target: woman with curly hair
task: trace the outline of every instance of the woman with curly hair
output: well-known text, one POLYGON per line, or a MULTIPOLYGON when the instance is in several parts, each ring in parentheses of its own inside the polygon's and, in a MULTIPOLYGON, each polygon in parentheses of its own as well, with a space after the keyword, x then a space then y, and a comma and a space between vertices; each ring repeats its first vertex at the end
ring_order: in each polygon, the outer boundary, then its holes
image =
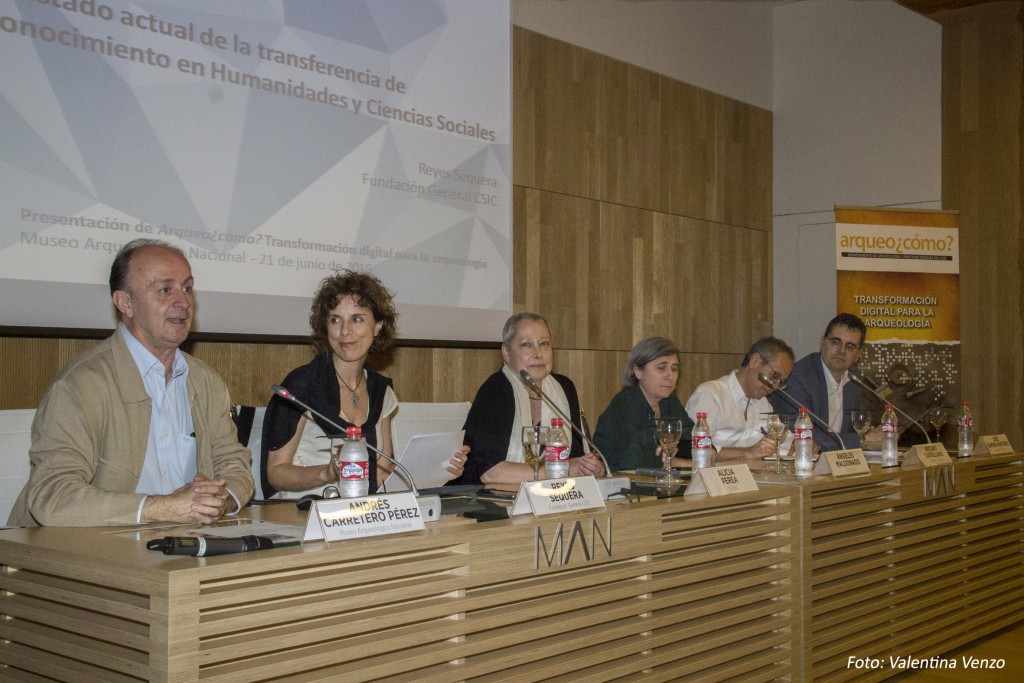
MULTIPOLYGON (((316 356, 311 362, 290 372, 282 383, 292 394, 325 415, 336 416, 341 426, 360 426, 365 442, 393 456, 390 425, 392 416, 398 405, 391 380, 366 365, 367 356, 387 349, 396 338, 397 316, 391 294, 376 277, 368 273, 345 271, 326 277, 322 282, 313 300, 309 319, 316 356)), ((325 487, 337 483, 339 474, 337 464, 333 459, 332 437, 338 437, 337 429, 275 395, 268 406, 263 426, 262 453, 268 483, 284 497, 298 497, 307 493, 321 493, 325 487)), ((377 459, 371 449, 370 458, 369 489, 374 492, 391 471, 391 464, 377 459)), ((447 467, 454 477, 461 476, 465 453, 456 452, 447 467)))

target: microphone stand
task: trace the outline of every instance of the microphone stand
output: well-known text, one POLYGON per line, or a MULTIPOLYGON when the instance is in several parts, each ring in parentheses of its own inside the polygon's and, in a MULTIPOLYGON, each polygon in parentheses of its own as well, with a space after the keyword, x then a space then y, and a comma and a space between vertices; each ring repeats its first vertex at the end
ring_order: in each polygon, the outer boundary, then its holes
MULTIPOLYGON (((439 496, 435 495, 427 496, 421 496, 412 477, 407 468, 395 459, 370 444, 363 444, 369 449, 395 466, 399 473, 409 486, 411 491, 418 501, 427 521, 436 521, 436 516, 440 514, 441 505, 439 496)), ((288 390, 282 386, 277 384, 270 386, 276 395, 301 407, 322 420, 341 433, 345 433, 345 429, 340 423, 318 411, 296 397, 288 390)))
MULTIPOLYGON (((556 405, 529 374, 526 370, 520 370, 520 376, 526 385, 538 393, 548 406, 552 408, 570 427, 575 434, 581 439, 581 443, 585 446, 589 444, 594 452, 601 459, 605 472, 605 476, 599 479, 612 482, 608 490, 612 493, 619 492, 615 487, 628 488, 632 485, 628 483, 622 486, 623 481, 628 482, 628 478, 613 477, 608 462, 603 454, 598 448, 581 430, 564 411, 556 405)), ((602 486, 602 491, 606 499, 609 495, 602 486)))
POLYGON ((927 443, 931 444, 932 442, 927 432, 921 424, 891 401, 885 398, 868 384, 864 377, 857 373, 849 372, 848 374, 851 380, 860 387, 868 391, 882 402, 883 408, 886 403, 893 405, 894 410, 920 429, 924 435, 927 443))
POLYGON ((846 450, 845 443, 839 434, 825 421, 806 406, 802 404, 769 377, 760 371, 757 376, 760 381, 781 394, 792 403, 798 407, 806 409, 809 415, 819 422, 824 428, 838 440, 843 450, 846 450))

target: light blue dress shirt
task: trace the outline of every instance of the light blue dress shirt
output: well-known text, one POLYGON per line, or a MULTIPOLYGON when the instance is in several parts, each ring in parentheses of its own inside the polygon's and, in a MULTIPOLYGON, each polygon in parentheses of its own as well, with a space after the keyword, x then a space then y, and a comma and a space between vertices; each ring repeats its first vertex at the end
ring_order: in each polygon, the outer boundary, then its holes
MULTIPOLYGON (((170 381, 165 380, 165 366, 121 324, 120 328, 130 352, 139 370, 145 389, 151 400, 151 417, 147 450, 136 492, 151 495, 166 495, 192 481, 197 474, 196 441, 187 389, 188 365, 180 350, 175 350, 170 381)), ((144 498, 139 511, 140 518, 144 498)))

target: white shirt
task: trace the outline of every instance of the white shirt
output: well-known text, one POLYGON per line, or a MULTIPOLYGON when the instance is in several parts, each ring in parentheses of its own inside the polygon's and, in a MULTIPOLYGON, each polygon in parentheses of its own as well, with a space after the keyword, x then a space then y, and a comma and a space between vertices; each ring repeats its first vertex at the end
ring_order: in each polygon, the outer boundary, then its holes
MULTIPOLYGON (((120 328, 128 348, 139 371, 147 394, 151 400, 151 414, 147 448, 136 492, 149 495, 166 495, 191 482, 197 473, 196 439, 191 410, 191 398, 187 390, 188 364, 180 350, 175 350, 170 380, 165 380, 165 366, 121 323, 120 328)), ((141 522, 142 509, 147 498, 142 498, 137 513, 137 521, 141 522)), ((236 503, 236 512, 241 507, 235 493, 228 491, 236 503)))
POLYGON ((686 412, 695 421, 698 412, 706 412, 713 443, 717 450, 727 447, 746 448, 759 442, 766 435, 762 430, 765 423, 766 416, 774 412, 768 398, 752 399, 748 398, 739 383, 735 370, 727 376, 700 384, 686 403, 686 412))
POLYGON ((849 380, 848 372, 844 372, 839 381, 836 381, 830 370, 822 360, 822 367, 826 381, 826 385, 829 409, 828 419, 829 425, 835 433, 841 432, 843 417, 843 389, 849 380))

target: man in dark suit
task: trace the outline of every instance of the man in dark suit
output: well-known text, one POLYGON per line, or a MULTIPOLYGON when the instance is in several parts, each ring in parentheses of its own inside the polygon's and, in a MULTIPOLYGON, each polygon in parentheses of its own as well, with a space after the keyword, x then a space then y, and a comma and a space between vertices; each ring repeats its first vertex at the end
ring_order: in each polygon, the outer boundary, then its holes
MULTIPOLYGON (((860 437, 852 430, 850 411, 862 408, 862 389, 849 378, 849 369, 859 359, 867 328, 859 317, 848 313, 841 313, 830 321, 820 342, 820 351, 806 356, 796 363, 788 381, 787 393, 823 419, 827 420, 834 431, 839 433, 846 448, 862 447, 860 437)), ((822 450, 835 450, 843 447, 835 436, 815 421, 813 437, 822 450)), ((798 406, 780 392, 775 392, 768 397, 774 409, 781 414, 792 414, 798 412, 798 406)), ((866 434, 865 441, 869 443, 880 441, 880 432, 876 426, 866 434)))

